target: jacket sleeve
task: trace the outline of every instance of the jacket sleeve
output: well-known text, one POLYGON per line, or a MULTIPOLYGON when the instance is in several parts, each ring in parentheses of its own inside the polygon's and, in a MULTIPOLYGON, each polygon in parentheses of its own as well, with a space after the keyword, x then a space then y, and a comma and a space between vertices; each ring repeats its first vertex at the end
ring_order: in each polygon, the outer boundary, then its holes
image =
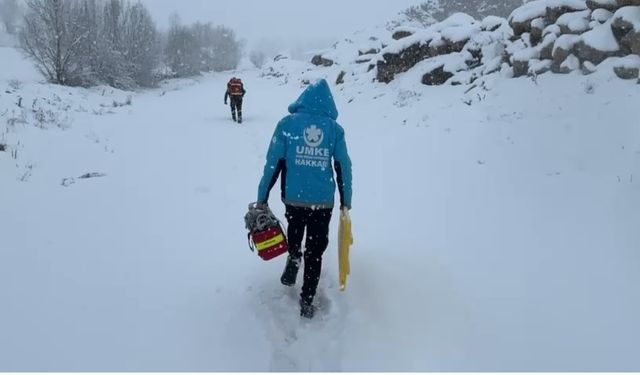
POLYGON ((336 173, 336 179, 340 196, 341 208, 345 207, 351 210, 352 204, 352 164, 347 149, 344 130, 340 125, 338 128, 335 151, 334 154, 334 166, 336 173))
POLYGON ((263 175, 259 185, 257 203, 268 203, 269 194, 276 182, 281 172, 285 166, 286 150, 287 141, 284 130, 284 119, 277 126, 270 144, 267 155, 263 175))
POLYGON ((227 101, 229 96, 229 93, 228 88, 225 93, 224 99, 225 103, 227 101))

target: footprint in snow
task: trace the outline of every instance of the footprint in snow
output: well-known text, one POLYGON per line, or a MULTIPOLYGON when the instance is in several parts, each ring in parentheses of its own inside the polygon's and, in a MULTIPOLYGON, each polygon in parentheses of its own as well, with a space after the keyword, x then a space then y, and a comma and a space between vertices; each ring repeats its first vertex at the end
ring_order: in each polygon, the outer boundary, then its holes
POLYGON ((269 371, 339 371, 341 366, 342 341, 340 336, 344 330, 344 321, 341 317, 339 305, 335 299, 338 293, 337 286, 324 286, 322 280, 314 302, 317 310, 314 318, 310 320, 299 316, 299 287, 288 288, 281 285, 272 285, 270 289, 266 287, 258 292, 258 306, 256 313, 260 321, 264 322, 265 333, 272 349, 272 358, 269 371))

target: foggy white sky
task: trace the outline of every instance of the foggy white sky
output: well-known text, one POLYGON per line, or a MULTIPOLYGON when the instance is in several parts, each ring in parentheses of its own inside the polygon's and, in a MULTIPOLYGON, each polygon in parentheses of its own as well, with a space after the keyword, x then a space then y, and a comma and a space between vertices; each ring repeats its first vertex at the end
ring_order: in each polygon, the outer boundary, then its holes
POLYGON ((177 11, 184 24, 200 21, 226 25, 234 29, 240 38, 246 39, 249 48, 269 40, 280 40, 299 43, 303 40, 333 40, 347 36, 354 31, 391 20, 398 12, 412 5, 419 4, 422 0, 384 0, 380 1, 364 0, 326 0, 318 1, 296 0, 142 0, 151 11, 160 28, 166 28, 170 14, 177 11))

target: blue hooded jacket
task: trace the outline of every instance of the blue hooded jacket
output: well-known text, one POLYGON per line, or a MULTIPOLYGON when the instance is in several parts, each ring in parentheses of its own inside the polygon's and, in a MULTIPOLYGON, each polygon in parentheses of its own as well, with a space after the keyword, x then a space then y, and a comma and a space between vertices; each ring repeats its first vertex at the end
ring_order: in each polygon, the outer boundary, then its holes
POLYGON ((281 174, 282 201, 288 205, 303 207, 333 208, 336 184, 339 190, 342 207, 351 208, 352 182, 351 161, 347 151, 344 130, 336 121, 338 113, 327 81, 323 79, 307 88, 295 102, 288 107, 290 114, 278 123, 268 150, 263 176, 259 186, 258 203, 267 203, 270 191, 281 174))

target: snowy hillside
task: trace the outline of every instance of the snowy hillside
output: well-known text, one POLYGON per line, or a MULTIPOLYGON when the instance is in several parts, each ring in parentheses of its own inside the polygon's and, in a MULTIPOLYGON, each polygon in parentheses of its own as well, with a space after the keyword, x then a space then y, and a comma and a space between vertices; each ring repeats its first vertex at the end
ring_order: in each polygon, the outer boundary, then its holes
MULTIPOLYGON (((13 48, 5 47, 0 49, 0 122, 0 144, 4 151, 0 156, 3 178, 24 180, 29 180, 40 165, 48 165, 56 160, 68 167, 72 164, 86 164, 84 158, 60 154, 59 150, 71 139, 87 140, 90 142, 77 142, 85 147, 96 148, 90 143, 101 144, 106 152, 111 149, 90 127, 96 117, 106 116, 120 111, 131 104, 133 94, 106 87, 97 87, 90 89, 71 88, 47 84, 31 63, 23 58, 21 53, 13 48), (45 157, 45 150, 50 150, 51 156, 45 157)), ((49 169, 45 167, 42 172, 47 173, 49 169)), ((84 155, 85 150, 79 155, 84 155)))
POLYGON ((355 35, 356 43, 349 38, 339 42, 331 49, 322 52, 311 61, 316 65, 330 67, 332 79, 337 82, 364 79, 390 83, 399 75, 411 71, 425 85, 459 84, 472 84, 478 79, 498 72, 506 77, 535 76, 549 72, 566 74, 577 71, 587 75, 601 69, 614 71, 619 78, 638 80, 640 72, 640 0, 587 1, 583 0, 533 0, 514 10, 508 18, 489 16, 479 20, 463 13, 456 13, 442 21, 423 27, 410 22, 394 24, 391 30, 380 28, 363 31, 355 35), (365 44, 361 43, 368 34, 370 40, 365 44))
MULTIPOLYGON (((612 69, 599 69, 589 76, 579 73, 512 78, 506 71, 489 74, 471 84, 432 86, 421 84, 428 60, 396 76, 387 84, 375 81, 376 72, 356 59, 373 59, 392 41, 381 31, 372 38, 366 32, 336 45, 333 66, 325 67, 281 57, 259 70, 245 70, 165 83, 162 88, 134 93, 104 88, 75 89, 46 85, 14 49, 0 49, 0 169, 0 371, 639 371, 640 301, 640 127, 637 111, 640 85, 617 77, 612 69), (255 195, 274 126, 309 81, 326 77, 331 82, 354 167, 352 274, 345 294, 338 291, 335 216, 318 297, 321 312, 313 321, 301 321, 296 298, 300 287, 289 291, 278 282, 285 258, 263 262, 247 249, 243 215, 255 195), (245 124, 235 125, 222 101, 226 82, 233 75, 242 77, 246 87, 245 124), (344 83, 333 84, 344 69, 344 83)), ((499 33, 505 22, 490 19, 472 24, 484 33, 499 33)), ((282 219, 284 209, 274 193, 270 204, 282 219)), ((468 31, 460 15, 448 31, 468 31)))

